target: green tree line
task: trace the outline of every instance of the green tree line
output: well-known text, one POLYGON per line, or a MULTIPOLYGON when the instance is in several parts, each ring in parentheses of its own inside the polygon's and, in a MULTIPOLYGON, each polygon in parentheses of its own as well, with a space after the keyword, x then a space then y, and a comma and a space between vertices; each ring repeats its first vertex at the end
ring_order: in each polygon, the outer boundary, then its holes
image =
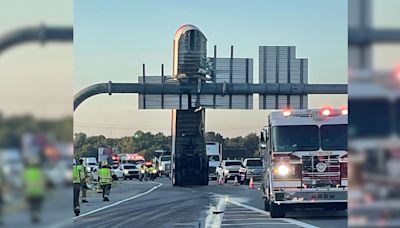
MULTIPOLYGON (((161 149, 168 151, 171 151, 171 136, 166 136, 162 133, 153 134, 150 132, 137 131, 131 136, 126 136, 119 138, 107 138, 103 135, 95 136, 87 136, 84 132, 74 134, 74 149, 76 157, 97 157, 98 149, 100 147, 108 147, 117 148, 118 151, 122 153, 140 153, 147 159, 152 159, 155 155, 155 151, 161 149)), ((221 134, 213 132, 206 132, 206 141, 216 141, 222 143, 224 148, 245 148, 248 154, 257 155, 258 151, 258 137, 254 132, 244 137, 224 138, 221 134)))
POLYGON ((15 116, 5 117, 0 113, 0 148, 19 148, 21 145, 21 138, 23 134, 28 132, 45 134, 47 138, 52 140, 56 142, 64 143, 68 143, 72 142, 73 127, 72 117, 67 117, 59 119, 52 120, 42 119, 38 119, 28 115, 15 116))

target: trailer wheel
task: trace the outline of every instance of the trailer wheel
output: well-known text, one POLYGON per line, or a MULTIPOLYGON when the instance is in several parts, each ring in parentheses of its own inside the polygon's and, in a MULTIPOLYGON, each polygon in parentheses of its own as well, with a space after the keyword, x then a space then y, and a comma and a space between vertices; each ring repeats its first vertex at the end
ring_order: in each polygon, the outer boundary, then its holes
POLYGON ((203 183, 201 184, 206 185, 210 184, 209 183, 209 179, 208 174, 206 171, 204 174, 203 183))
POLYGON ((280 218, 285 217, 286 212, 284 206, 282 205, 278 205, 272 202, 270 202, 269 207, 270 214, 271 218, 280 218))
POLYGON ((176 186, 176 181, 175 176, 173 173, 171 178, 172 186, 176 186))
POLYGON ((264 210, 266 211, 270 211, 270 202, 268 198, 265 198, 264 201, 264 210))
POLYGON ((175 181, 175 186, 180 186, 182 185, 181 181, 182 183, 180 173, 179 171, 175 171, 175 175, 174 173, 173 178, 175 178, 175 179, 174 183, 175 181))

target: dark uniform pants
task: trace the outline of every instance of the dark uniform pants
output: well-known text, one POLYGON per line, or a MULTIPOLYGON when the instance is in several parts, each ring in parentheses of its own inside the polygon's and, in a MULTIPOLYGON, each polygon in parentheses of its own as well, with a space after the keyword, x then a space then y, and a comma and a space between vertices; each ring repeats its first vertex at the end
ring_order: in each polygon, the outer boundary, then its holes
POLYGON ((74 196, 73 194, 74 201, 74 205, 73 205, 75 209, 78 205, 79 207, 79 198, 81 187, 81 183, 74 183, 73 186, 73 190, 74 196))
POLYGON ((101 186, 103 194, 103 198, 107 197, 108 198, 110 194, 111 186, 111 184, 102 184, 101 186))
POLYGON ((33 222, 38 222, 39 220, 40 214, 42 209, 43 201, 43 196, 27 196, 27 201, 29 205, 29 208, 31 216, 33 222))
POLYGON ((82 196, 82 200, 86 200, 87 196, 87 189, 86 180, 84 179, 82 180, 81 181, 81 186, 82 196))

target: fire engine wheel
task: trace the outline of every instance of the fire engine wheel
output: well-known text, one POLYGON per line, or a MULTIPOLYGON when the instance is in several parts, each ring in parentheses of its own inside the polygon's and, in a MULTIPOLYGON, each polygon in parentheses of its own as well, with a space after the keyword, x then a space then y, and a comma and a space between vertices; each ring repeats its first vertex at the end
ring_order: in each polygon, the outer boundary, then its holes
POLYGON ((280 218, 285 217, 286 212, 284 206, 282 205, 278 205, 272 202, 270 202, 270 205, 269 209, 271 218, 280 218))

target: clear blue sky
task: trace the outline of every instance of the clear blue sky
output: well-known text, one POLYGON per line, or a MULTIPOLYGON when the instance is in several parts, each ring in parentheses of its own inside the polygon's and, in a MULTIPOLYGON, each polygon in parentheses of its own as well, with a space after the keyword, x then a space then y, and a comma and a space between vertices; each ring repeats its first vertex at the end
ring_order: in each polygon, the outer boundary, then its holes
MULTIPOLYGON (((75 92, 91 84, 111 80, 115 82, 137 82, 137 76, 141 74, 141 64, 146 63, 148 75, 159 75, 161 62, 165 64, 167 74, 171 73, 172 59, 172 39, 177 28, 183 24, 189 23, 198 26, 208 39, 208 45, 210 56, 213 45, 217 45, 220 57, 229 55, 229 45, 235 45, 235 57, 254 57, 254 79, 258 82, 258 45, 295 45, 297 49, 297 57, 309 58, 309 83, 347 83, 347 0, 285 0, 231 1, 226 0, 218 1, 207 0, 199 1, 126 1, 91 0, 93 1, 74 1, 75 92)), ((104 95, 87 100, 75 114, 75 131, 84 131, 90 134, 103 134, 110 136, 130 135, 132 131, 139 129, 169 133, 170 125, 170 111, 149 111, 137 110, 137 95, 114 95, 110 97, 104 95)), ((265 123, 267 111, 211 111, 207 112, 207 130, 216 130, 227 136, 243 135, 252 132, 257 132, 265 123), (228 121, 226 115, 230 116, 228 121)), ((310 107, 318 107, 323 104, 346 105, 346 96, 313 96, 310 100, 310 107)))

